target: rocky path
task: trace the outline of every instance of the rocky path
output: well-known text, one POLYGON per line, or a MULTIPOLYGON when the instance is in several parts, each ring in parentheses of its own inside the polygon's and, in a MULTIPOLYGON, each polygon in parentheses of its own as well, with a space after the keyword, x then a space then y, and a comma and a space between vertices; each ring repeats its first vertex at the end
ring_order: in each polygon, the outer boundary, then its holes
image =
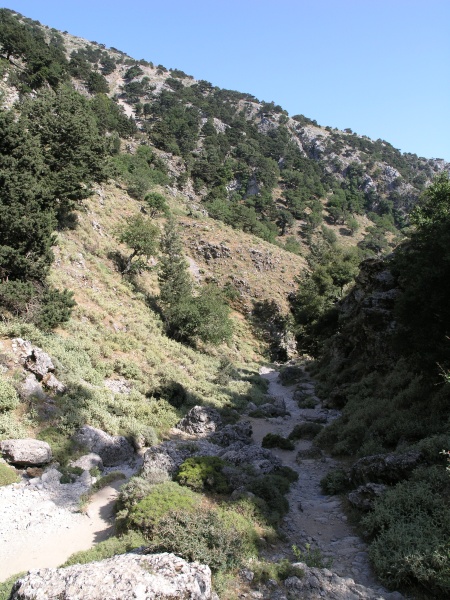
POLYGON ((88 488, 81 483, 75 484, 59 484, 60 473, 51 471, 37 487, 24 482, 0 488, 0 582, 17 573, 43 567, 57 567, 63 563, 75 552, 88 549, 111 535, 113 527, 113 507, 120 486, 124 483, 123 479, 115 481, 92 496, 86 514, 78 513, 78 502, 80 495, 88 488))
MULTIPOLYGON (((332 561, 331 570, 341 577, 350 577, 357 583, 374 589, 384 598, 402 597, 395 593, 391 594, 381 587, 375 578, 369 563, 366 544, 357 536, 348 523, 338 496, 325 496, 320 489, 320 480, 331 470, 340 465, 333 459, 325 456, 314 458, 302 458, 297 462, 297 453, 306 454, 312 447, 312 441, 302 440, 296 442, 296 449, 292 451, 272 449, 285 465, 299 472, 299 480, 292 485, 288 497, 290 508, 282 527, 287 539, 285 552, 294 544, 303 550, 308 543, 312 548, 318 548, 326 561, 332 561)), ((310 420, 321 419, 328 422, 337 417, 338 413, 321 407, 319 399, 316 408, 301 409, 293 398, 294 392, 299 386, 304 394, 315 398, 314 383, 309 377, 301 385, 283 386, 278 380, 278 372, 264 367, 260 374, 269 382, 268 394, 275 398, 283 399, 291 416, 266 419, 251 419, 254 442, 259 444, 267 433, 274 433, 287 437, 296 424, 310 420)))

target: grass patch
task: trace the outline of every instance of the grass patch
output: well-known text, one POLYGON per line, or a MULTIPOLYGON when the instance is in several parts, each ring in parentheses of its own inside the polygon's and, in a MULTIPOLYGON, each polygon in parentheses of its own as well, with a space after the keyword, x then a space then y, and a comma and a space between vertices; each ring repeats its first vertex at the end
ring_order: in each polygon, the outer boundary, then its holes
POLYGON ((9 600, 12 587, 17 580, 26 575, 26 572, 20 572, 10 577, 5 581, 0 583, 0 600, 9 600))
POLYGON ((6 464, 0 462, 0 487, 8 485, 19 482, 20 478, 17 473, 13 468, 6 464))
POLYGON ((145 544, 145 539, 141 533, 135 531, 131 531, 121 536, 115 536, 97 544, 91 549, 74 553, 68 559, 61 567, 65 567, 77 564, 84 564, 96 561, 100 561, 118 555, 126 553, 145 544))

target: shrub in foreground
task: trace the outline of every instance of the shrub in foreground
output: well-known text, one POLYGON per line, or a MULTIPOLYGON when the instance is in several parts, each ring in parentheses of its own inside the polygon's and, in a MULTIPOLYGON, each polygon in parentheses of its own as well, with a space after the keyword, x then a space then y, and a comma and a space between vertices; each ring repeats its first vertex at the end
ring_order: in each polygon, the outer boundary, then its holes
POLYGON ((244 559, 257 554, 257 534, 252 525, 240 514, 230 509, 214 508, 202 512, 187 510, 172 511, 163 516, 154 528, 149 547, 149 552, 173 552, 187 560, 208 564, 213 573, 226 571, 238 567, 244 559))

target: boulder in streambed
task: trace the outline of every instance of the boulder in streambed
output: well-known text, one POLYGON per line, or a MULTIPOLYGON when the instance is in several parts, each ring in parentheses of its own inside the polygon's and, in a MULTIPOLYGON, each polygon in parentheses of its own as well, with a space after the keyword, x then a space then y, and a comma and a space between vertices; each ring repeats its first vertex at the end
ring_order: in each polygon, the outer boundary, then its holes
POLYGON ((209 567, 195 562, 190 563, 172 554, 167 553, 148 555, 129 553, 97 562, 55 569, 41 569, 30 572, 15 583, 10 596, 10 600, 47 600, 51 598, 62 598, 66 600, 119 600, 135 598, 139 600, 168 599, 212 600, 211 581, 211 573, 209 567))

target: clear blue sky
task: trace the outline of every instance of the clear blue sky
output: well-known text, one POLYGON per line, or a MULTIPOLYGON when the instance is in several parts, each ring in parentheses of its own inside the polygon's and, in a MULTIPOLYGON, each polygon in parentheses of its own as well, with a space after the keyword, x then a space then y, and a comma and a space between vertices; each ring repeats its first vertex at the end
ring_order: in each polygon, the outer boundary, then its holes
POLYGON ((9 0, 5 6, 52 27, 117 48, 138 59, 143 58, 168 67, 179 68, 199 79, 205 79, 218 86, 250 93, 262 100, 276 102, 292 115, 301 113, 323 125, 341 128, 349 127, 358 133, 387 140, 402 151, 450 160, 450 0, 257 0, 9 0))

